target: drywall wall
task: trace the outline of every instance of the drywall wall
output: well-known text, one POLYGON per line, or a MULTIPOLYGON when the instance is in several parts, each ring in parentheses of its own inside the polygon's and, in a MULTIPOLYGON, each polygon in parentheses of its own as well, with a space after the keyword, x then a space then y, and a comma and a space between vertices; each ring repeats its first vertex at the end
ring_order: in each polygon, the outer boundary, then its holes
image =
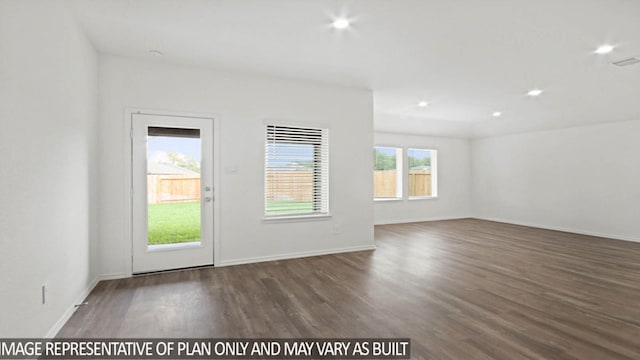
POLYGON ((640 121, 629 121, 570 128, 566 129, 478 139, 472 141, 472 180, 473 212, 476 217, 582 233, 593 234, 629 240, 640 240, 640 160, 638 156, 640 152, 640 121))
POLYGON ((132 260, 126 256, 131 245, 131 237, 126 225, 129 191, 125 186, 128 162, 125 148, 129 146, 123 119, 127 107, 207 114, 213 114, 220 123, 220 181, 216 189, 216 199, 219 203, 221 222, 213 225, 220 231, 216 266, 311 254, 373 247, 373 214, 371 177, 373 134, 372 95, 369 90, 341 88, 304 82, 228 73, 199 68, 177 66, 110 56, 100 56, 100 175, 106 180, 101 185, 101 235, 100 240, 101 274, 113 277, 126 276, 132 260), (324 125, 330 129, 330 209, 332 217, 326 220, 293 222, 263 222, 264 176, 264 120, 280 120, 303 125, 324 125))
POLYGON ((92 287, 95 274, 89 263, 97 263, 93 241, 97 234, 97 137, 97 54, 67 10, 69 3, 62 1, 1 1, 0 6, 0 150, 2 161, 0 168, 0 205, 0 337, 40 337, 53 334, 71 312, 75 303, 92 287), (46 283, 48 287, 46 303, 41 303, 41 287, 46 283))
POLYGON ((374 135, 374 145, 389 146, 408 148, 425 148, 438 150, 438 166, 437 170, 438 190, 438 197, 433 199, 422 199, 410 200, 405 196, 402 200, 382 201, 374 201, 375 224, 398 223, 469 217, 471 208, 470 201, 470 143, 467 139, 444 137, 435 137, 377 132, 374 135))

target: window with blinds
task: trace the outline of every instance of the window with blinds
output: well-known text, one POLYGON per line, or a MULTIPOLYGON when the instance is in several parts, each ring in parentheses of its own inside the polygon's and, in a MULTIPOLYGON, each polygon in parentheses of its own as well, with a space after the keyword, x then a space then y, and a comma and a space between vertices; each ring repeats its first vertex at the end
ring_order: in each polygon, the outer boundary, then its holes
POLYGON ((265 216, 326 215, 329 211, 328 199, 329 195, 329 164, 328 129, 278 125, 266 125, 265 158, 265 216))

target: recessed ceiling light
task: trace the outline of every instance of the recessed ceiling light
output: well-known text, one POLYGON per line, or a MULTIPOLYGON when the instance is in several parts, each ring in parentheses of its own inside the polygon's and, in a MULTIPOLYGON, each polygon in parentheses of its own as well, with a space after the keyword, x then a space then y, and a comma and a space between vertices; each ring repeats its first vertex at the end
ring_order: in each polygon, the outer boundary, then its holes
POLYGON ((535 97, 540 95, 543 91, 544 90, 536 89, 532 89, 526 94, 529 96, 535 97))
POLYGON ((334 19, 332 26, 336 29, 341 30, 345 29, 349 27, 351 23, 349 19, 342 17, 334 19))
POLYGON ((500 117, 502 114, 502 112, 496 111, 497 112, 493 112, 492 115, 494 117, 500 117))
POLYGON ((417 106, 423 108, 428 106, 428 102, 424 101, 420 101, 417 105, 419 105, 417 106))
POLYGON ((164 55, 163 53, 157 50, 149 50, 150 55, 154 57, 160 57, 164 55))
POLYGON ((614 48, 614 46, 613 45, 605 44, 600 46, 595 50, 595 53, 600 54, 606 54, 611 52, 614 48))

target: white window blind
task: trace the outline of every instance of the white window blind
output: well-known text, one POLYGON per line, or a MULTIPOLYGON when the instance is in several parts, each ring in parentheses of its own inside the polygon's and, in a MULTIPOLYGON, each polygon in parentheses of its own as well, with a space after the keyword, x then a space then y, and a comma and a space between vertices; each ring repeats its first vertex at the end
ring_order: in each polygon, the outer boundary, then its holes
POLYGON ((329 164, 328 129, 275 125, 266 125, 265 158, 265 216, 323 215, 329 213, 329 178, 328 174, 329 164))

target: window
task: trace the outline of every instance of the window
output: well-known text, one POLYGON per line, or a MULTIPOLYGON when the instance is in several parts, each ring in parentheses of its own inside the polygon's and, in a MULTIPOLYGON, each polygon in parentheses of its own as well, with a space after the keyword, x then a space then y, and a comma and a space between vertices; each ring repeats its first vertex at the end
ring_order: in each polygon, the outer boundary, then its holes
POLYGON ((382 200, 385 199, 398 199, 402 197, 402 149, 391 147, 374 147, 374 199, 382 200))
POLYGON ((415 149, 409 148, 407 153, 408 157, 408 179, 409 199, 435 197, 437 196, 436 179, 436 150, 420 149, 415 149))
POLYGON ((265 217, 308 215, 327 215, 329 211, 329 178, 328 129, 311 128, 291 126, 266 125, 265 155, 265 217))

